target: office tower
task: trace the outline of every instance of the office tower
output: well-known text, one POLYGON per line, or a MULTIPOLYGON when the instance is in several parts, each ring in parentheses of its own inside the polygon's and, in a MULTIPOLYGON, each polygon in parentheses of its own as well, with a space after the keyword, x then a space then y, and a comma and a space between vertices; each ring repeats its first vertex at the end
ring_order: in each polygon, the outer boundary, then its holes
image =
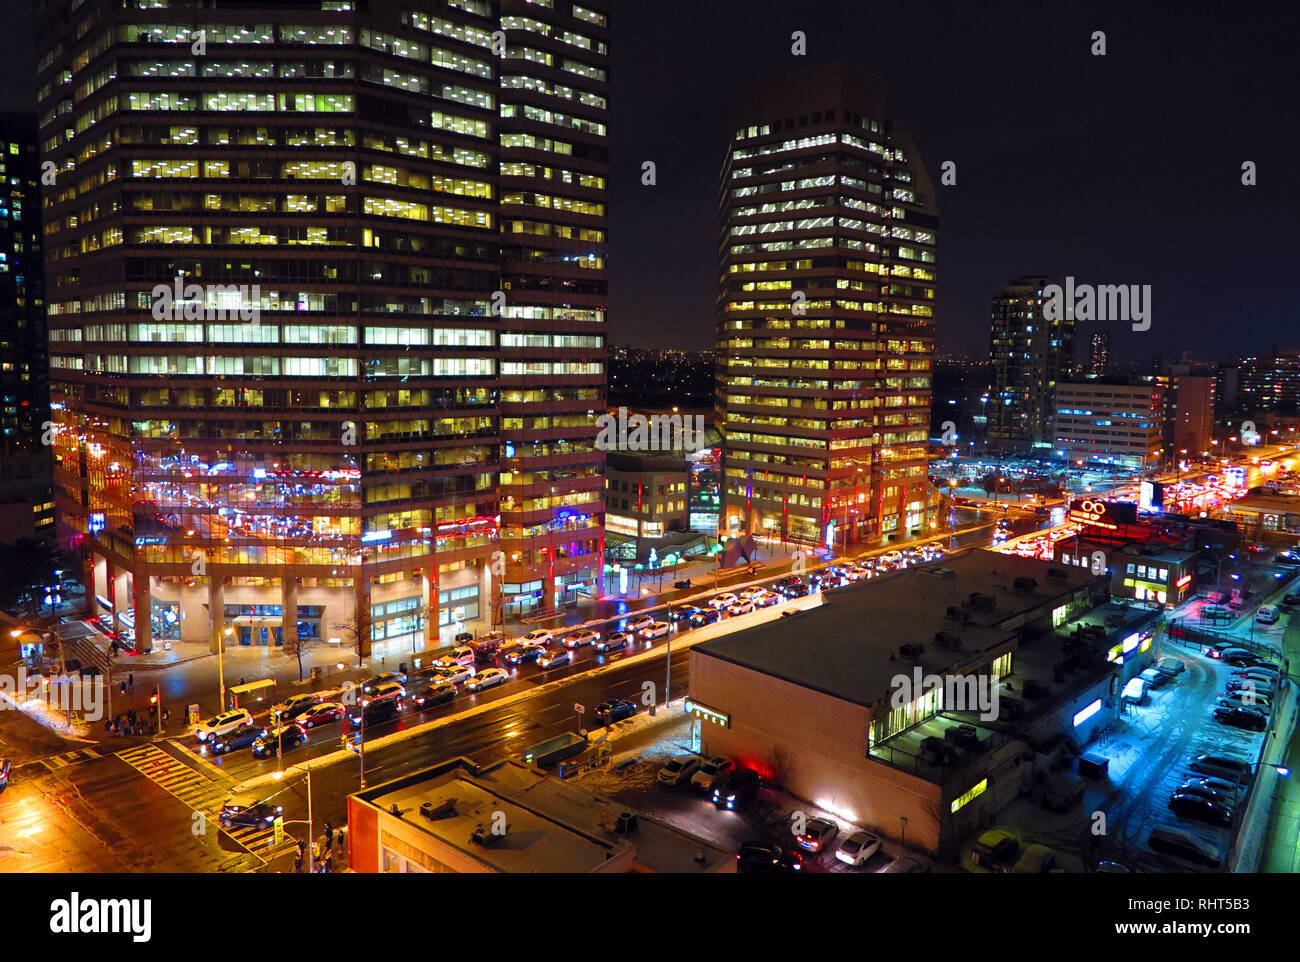
POLYGON ((35 115, 0 113, 0 453, 10 456, 40 454, 48 458, 48 450, 41 445, 42 425, 49 417, 48 361, 45 322, 44 281, 36 126, 35 115))
POLYGON ((836 63, 803 69, 750 84, 739 93, 732 112, 729 151, 722 169, 717 409, 724 432, 724 528, 816 543, 862 541, 922 530, 934 516, 927 489, 927 446, 932 371, 937 215, 935 191, 907 128, 895 115, 882 78, 854 65, 836 63))
POLYGON ((1239 410, 1246 412, 1275 412, 1291 415, 1300 413, 1300 350, 1290 349, 1279 351, 1275 348, 1270 355, 1244 357, 1240 359, 1237 368, 1236 403, 1239 410))
POLYGON ((603 325, 605 1, 348 3, 124 7, 109 0, 45 2, 37 7, 42 152, 59 173, 45 193, 59 513, 66 537, 85 548, 98 606, 133 628, 143 649, 154 636, 265 644, 320 637, 395 656, 555 595, 528 587, 542 570, 563 579, 599 566, 601 460, 594 446, 603 325))
POLYGON ((1093 332, 1090 341, 1090 353, 1088 369, 1087 373, 1092 376, 1099 376, 1108 374, 1110 346, 1110 333, 1103 331, 1093 332))
POLYGON ((1162 457, 1168 379, 1163 377, 1134 377, 1108 376, 1079 382, 1062 382, 1057 387, 1056 456, 1067 460, 1132 470, 1139 470, 1158 465, 1162 457))
POLYGON ((991 339, 992 380, 987 408, 987 430, 989 439, 1008 447, 1050 449, 1054 436, 1055 389, 1058 382, 1069 376, 1073 355, 1075 322, 1071 319, 1048 320, 1043 317, 1045 300, 1043 290, 1051 282, 1048 277, 1024 276, 1011 282, 992 300, 991 339))

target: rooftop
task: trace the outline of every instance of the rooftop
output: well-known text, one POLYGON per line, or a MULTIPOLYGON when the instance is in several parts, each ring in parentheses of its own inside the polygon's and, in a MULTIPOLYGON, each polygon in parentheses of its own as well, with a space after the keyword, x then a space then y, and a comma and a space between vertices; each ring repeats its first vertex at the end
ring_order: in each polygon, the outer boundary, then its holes
POLYGON ((1019 624, 1016 617, 1059 600, 1063 604, 1080 588, 1099 580, 1084 569, 985 550, 976 550, 912 569, 880 581, 870 580, 825 592, 823 605, 694 646, 693 653, 726 661, 867 707, 887 697, 894 675, 910 673, 917 664, 927 673, 964 673, 988 662, 993 649, 1009 650, 1019 624), (898 649, 903 644, 925 645, 919 659, 901 660, 898 649), (988 612, 969 607, 974 592, 994 600, 988 612), (1023 576, 1037 580, 1032 591, 1015 589, 1015 580, 1023 576), (958 640, 956 646, 935 643, 939 631, 958 640), (960 620, 948 616, 949 607, 961 611, 960 620), (1049 579, 1049 568, 1061 573, 1049 579))

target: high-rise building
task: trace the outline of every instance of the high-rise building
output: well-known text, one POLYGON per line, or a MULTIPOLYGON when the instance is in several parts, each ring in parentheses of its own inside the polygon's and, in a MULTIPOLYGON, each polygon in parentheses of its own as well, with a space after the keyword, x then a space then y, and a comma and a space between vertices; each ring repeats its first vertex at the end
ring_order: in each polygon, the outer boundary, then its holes
POLYGON ((37 6, 41 152, 58 173, 45 195, 58 510, 65 537, 84 547, 97 605, 133 628, 142 649, 158 636, 270 644, 335 636, 378 654, 406 652, 502 614, 554 606, 558 588, 600 569, 602 457, 594 442, 603 401, 607 67, 606 1, 445 0, 256 4, 219 0, 187 6, 44 0, 37 6))
POLYGON ((1237 386, 1236 399, 1238 409, 1247 412, 1276 412, 1284 414, 1300 414, 1300 350, 1273 351, 1273 355, 1242 357, 1237 366, 1237 386))
POLYGON ((987 437, 1007 447, 1049 449, 1054 439, 1055 388, 1058 382, 1070 376, 1074 345, 1074 321, 1070 319, 1044 319, 1044 288, 1052 282, 1047 277, 1022 276, 1004 287, 993 299, 991 317, 991 341, 992 379, 987 407, 987 437))
POLYGON ((895 115, 882 78, 854 65, 836 63, 807 68, 750 84, 736 97, 720 186, 721 214, 717 410, 725 434, 723 528, 816 543, 863 541, 924 529, 934 516, 927 483, 927 445, 931 392, 938 215, 934 190, 909 131, 895 115))
POLYGON ((1216 380, 1215 376, 1178 375, 1170 377, 1173 399, 1171 440, 1173 451, 1178 452, 1186 451, 1191 458, 1210 451, 1215 419, 1215 386, 1216 380))
POLYGON ((1105 331, 1098 331, 1091 334, 1090 345, 1090 353, 1087 373, 1091 376, 1101 376, 1107 374, 1109 370, 1110 344, 1110 333, 1105 331))
POLYGON ((0 452, 9 455, 49 453, 41 444, 42 426, 49 418, 48 360, 45 321, 44 277, 39 182, 41 172, 37 155, 37 128, 35 115, 0 113, 0 452))
POLYGON ((1155 466, 1162 460, 1168 378, 1162 377, 1109 377, 1061 383, 1057 387, 1056 456, 1067 460, 1137 470, 1155 466))

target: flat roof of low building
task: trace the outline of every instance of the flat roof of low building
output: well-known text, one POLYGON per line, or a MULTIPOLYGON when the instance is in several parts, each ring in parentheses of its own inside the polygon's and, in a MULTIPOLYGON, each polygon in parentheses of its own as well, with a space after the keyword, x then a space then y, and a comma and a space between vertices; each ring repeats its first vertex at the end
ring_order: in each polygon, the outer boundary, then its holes
POLYGON ((406 776, 358 793, 357 797, 389 814, 395 804, 403 820, 501 873, 587 873, 601 866, 607 859, 632 847, 636 864, 652 872, 701 873, 716 871, 733 857, 727 850, 639 813, 635 830, 625 837, 616 831, 619 816, 628 808, 514 760, 478 770, 468 759, 459 759, 406 776), (497 812, 503 813, 508 830, 503 840, 486 847, 469 841, 480 824, 490 830, 497 812), (427 802, 435 808, 454 799, 454 809, 432 820, 421 815, 420 807, 427 802))
POLYGON ((1249 494, 1224 506, 1227 512, 1242 511, 1250 513, 1257 513, 1300 514, 1300 497, 1275 494, 1249 494))
POLYGON ((964 673, 988 662, 988 652, 1012 644, 1019 626, 1014 619, 1047 604, 1069 599, 1081 588, 1100 580, 1085 570, 1030 558, 980 549, 911 569, 883 580, 872 579, 825 592, 823 605, 695 645, 692 653, 723 660, 867 707, 888 697, 893 677, 920 667, 926 674, 964 673), (965 606, 974 592, 992 598, 995 606, 985 613, 965 606), (898 648, 906 643, 925 646, 919 659, 902 659, 898 648), (1016 578, 1035 578, 1037 585, 1032 592, 1014 590, 1016 578), (960 639, 960 648, 936 645, 936 632, 960 639), (947 617, 950 606, 962 610, 967 623, 947 617), (1061 574, 1048 579, 1049 568, 1061 574))

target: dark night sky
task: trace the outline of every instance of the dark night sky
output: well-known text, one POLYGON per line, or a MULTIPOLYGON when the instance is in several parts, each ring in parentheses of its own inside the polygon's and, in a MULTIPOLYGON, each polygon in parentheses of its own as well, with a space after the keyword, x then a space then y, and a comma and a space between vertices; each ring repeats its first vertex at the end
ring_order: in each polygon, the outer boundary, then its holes
MULTIPOLYGON (((938 331, 943 346, 986 354, 989 299, 1003 282, 1023 273, 1073 274, 1079 282, 1152 284, 1153 328, 1141 334, 1117 327, 1116 353, 1125 360, 1182 354, 1218 359, 1295 343, 1296 226, 1300 219, 1300 83, 1297 76, 1300 14, 1291 2, 990 2, 766 0, 615 0, 613 9, 610 342, 701 349, 713 344, 717 240, 717 185, 730 91, 738 81, 822 60, 853 59, 890 79, 897 92, 897 111, 912 126, 936 185, 941 162, 956 161, 958 184, 940 188, 938 331), (1246 159, 1258 164, 1259 187, 1242 187, 1239 168, 1246 159), (646 159, 658 165, 658 185, 641 187, 639 170, 646 159), (790 33, 808 34, 808 57, 790 55, 790 33), (1090 34, 1106 31, 1107 56, 1090 56, 1090 34)), ((30 0, 0 0, 9 16, 0 46, 0 107, 32 110, 30 0)), ((1081 324, 1082 340, 1097 326, 1081 324)))

